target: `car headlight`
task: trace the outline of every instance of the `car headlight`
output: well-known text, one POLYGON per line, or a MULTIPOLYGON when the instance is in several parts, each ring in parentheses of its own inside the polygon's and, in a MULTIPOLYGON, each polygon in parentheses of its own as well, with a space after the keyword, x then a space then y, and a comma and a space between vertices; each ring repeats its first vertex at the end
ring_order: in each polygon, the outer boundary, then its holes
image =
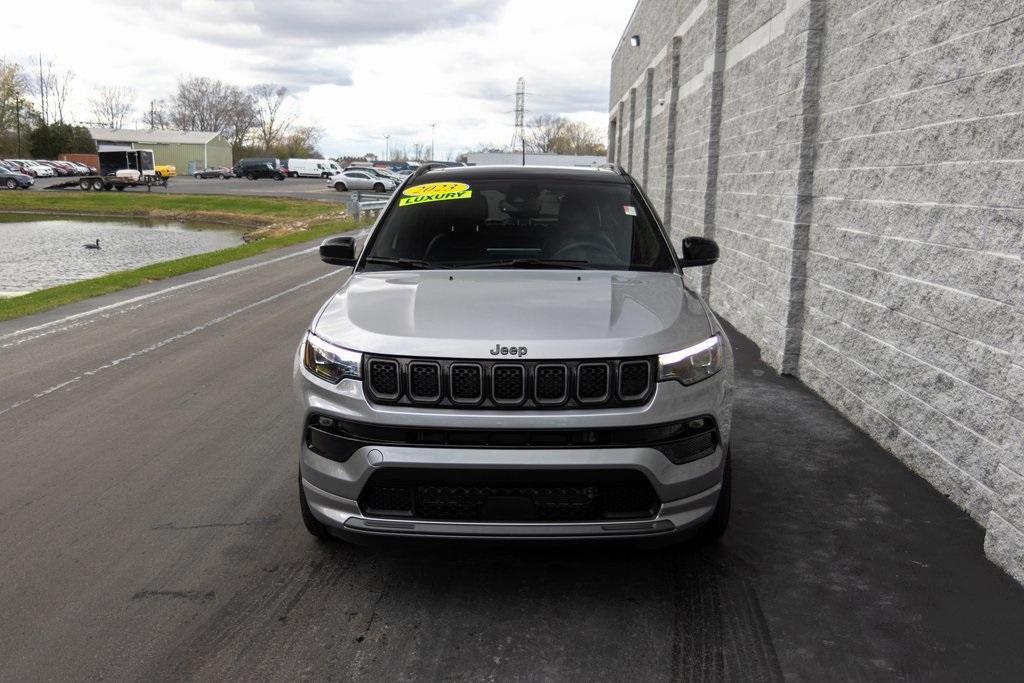
POLYGON ((700 343, 674 352, 659 355, 659 380, 676 380, 685 385, 691 385, 715 374, 722 368, 722 349, 720 336, 716 335, 700 343))
POLYGON ((335 384, 346 378, 361 379, 361 353, 335 346, 324 341, 311 333, 307 333, 303 346, 303 365, 308 371, 325 380, 335 384))

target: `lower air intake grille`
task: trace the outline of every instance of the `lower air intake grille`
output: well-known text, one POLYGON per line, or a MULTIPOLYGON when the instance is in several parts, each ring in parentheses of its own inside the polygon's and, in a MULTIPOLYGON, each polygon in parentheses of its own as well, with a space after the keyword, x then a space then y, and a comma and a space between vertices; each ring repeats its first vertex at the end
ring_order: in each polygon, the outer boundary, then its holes
POLYGON ((591 475, 592 479, 576 474, 571 481, 524 481, 521 473, 494 472, 481 476, 476 472, 459 472, 464 476, 448 479, 443 471, 434 471, 412 474, 403 482, 401 470, 384 470, 372 477, 359 502, 365 514, 383 517, 410 517, 423 520, 501 522, 572 522, 648 518, 656 512, 659 504, 652 488, 645 478, 629 472, 617 477, 615 472, 598 473, 612 476, 591 475))

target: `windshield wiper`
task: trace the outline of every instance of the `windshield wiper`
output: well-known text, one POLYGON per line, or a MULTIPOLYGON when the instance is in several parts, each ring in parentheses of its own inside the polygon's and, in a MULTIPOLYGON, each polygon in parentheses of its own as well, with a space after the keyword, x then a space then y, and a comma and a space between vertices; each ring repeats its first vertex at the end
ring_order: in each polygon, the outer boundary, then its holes
POLYGON ((371 264, 393 265, 405 269, 439 269, 439 265, 426 261, 417 259, 382 257, 368 257, 364 262, 371 264))
POLYGON ((513 259, 499 260, 465 263, 461 263, 456 266, 462 268, 538 268, 553 267, 575 269, 587 269, 591 262, 583 260, 547 259, 531 258, 517 258, 513 259))

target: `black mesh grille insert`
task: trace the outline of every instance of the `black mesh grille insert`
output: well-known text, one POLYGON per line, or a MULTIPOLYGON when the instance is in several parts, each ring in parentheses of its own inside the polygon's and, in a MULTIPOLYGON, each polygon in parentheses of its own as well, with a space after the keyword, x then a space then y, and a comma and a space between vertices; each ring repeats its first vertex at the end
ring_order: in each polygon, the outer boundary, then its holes
POLYGON ((376 395, 383 398, 392 398, 399 395, 399 366, 396 360, 384 359, 371 359, 369 363, 369 384, 372 392, 376 395))
POLYGON ((475 402, 482 399, 482 370, 479 365, 471 364, 453 364, 450 367, 451 396, 454 400, 465 402, 475 402))
POLYGON ((590 364, 581 364, 578 369, 578 399, 583 402, 602 401, 608 394, 608 387, 609 371, 606 363, 592 363, 590 364))
POLYGON ((535 371, 535 389, 537 401, 554 403, 563 401, 567 396, 567 368, 563 365, 538 365, 535 371))
POLYGON ((406 475, 403 471, 384 470, 374 475, 358 501, 366 514, 388 517, 410 517, 423 520, 504 522, 550 522, 648 518, 656 512, 659 503, 649 483, 640 476, 621 477, 611 472, 593 474, 589 476, 547 474, 547 479, 525 479, 499 470, 488 477, 476 472, 458 472, 426 471, 406 475))
POLYGON ((412 513, 412 498, 410 489, 406 487, 390 486, 374 486, 368 488, 361 498, 366 513, 407 516, 412 513))
POLYGON ((439 400, 441 396, 440 375, 440 369, 438 363, 417 361, 409 364, 409 389, 410 395, 414 400, 431 401, 439 400))
POLYGON ((525 397, 525 371, 522 365, 495 365, 492 370, 492 389, 494 400, 505 403, 518 403, 525 397))
POLYGON ((642 396, 647 392, 649 385, 649 363, 645 361, 630 361, 621 364, 619 370, 619 393, 621 398, 628 399, 642 396))

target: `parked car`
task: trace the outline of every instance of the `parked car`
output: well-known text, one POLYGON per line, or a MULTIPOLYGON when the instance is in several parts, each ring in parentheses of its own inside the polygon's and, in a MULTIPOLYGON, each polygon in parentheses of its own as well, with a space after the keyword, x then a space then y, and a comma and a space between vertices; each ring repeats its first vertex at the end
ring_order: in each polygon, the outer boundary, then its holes
POLYGON ((36 160, 36 163, 46 166, 53 169, 55 176, 69 176, 73 174, 68 168, 56 162, 48 160, 36 160))
POLYGON ((52 162, 60 167, 66 171, 67 175, 71 176, 75 176, 80 175, 79 169, 72 163, 68 161, 58 160, 52 162))
POLYGON ((288 169, 279 159, 273 158, 245 158, 238 161, 233 169, 234 174, 239 177, 244 177, 250 180, 255 180, 261 178, 272 178, 275 180, 284 180, 288 169))
POLYGON ((357 170, 367 172, 375 176, 383 179, 390 180, 397 186, 401 182, 401 178, 400 178, 387 169, 368 166, 367 167, 361 166, 357 167, 353 166, 349 166, 347 170, 357 170))
POLYGON ((28 175, 16 172, 11 170, 5 166, 0 166, 0 186, 10 190, 19 189, 29 189, 35 182, 34 178, 28 175))
POLYGON ((731 502, 732 351, 726 333, 706 302, 683 282, 682 269, 714 264, 720 252, 713 240, 687 236, 677 256, 669 234, 634 181, 620 170, 529 167, 436 168, 427 164, 383 212, 359 253, 353 236, 329 238, 319 247, 322 261, 354 270, 314 317, 297 350, 293 383, 304 415, 298 442, 300 512, 308 532, 320 538, 395 539, 575 540, 668 543, 694 536, 709 542, 726 532, 731 502))
POLYGON ((52 167, 35 162, 35 161, 23 159, 15 159, 14 162, 20 164, 23 173, 36 177, 52 177, 58 175, 52 167))
POLYGON ((341 192, 351 190, 366 190, 378 192, 394 191, 396 184, 392 180, 372 174, 368 168, 350 168, 328 179, 326 184, 341 192))
POLYGON ((160 165, 155 165, 154 170, 157 176, 166 180, 166 179, 177 176, 176 170, 176 166, 168 164, 164 164, 160 165))
POLYGON ((235 177, 235 175, 232 169, 220 166, 218 167, 212 167, 201 170, 198 170, 192 174, 197 179, 203 179, 216 178, 223 179, 235 177))
POLYGON ((328 178, 338 171, 332 169, 332 167, 337 168, 336 164, 323 159, 308 159, 292 158, 287 160, 287 169, 289 177, 315 177, 328 178))
POLYGON ((88 175, 91 173, 88 166, 74 161, 67 161, 63 163, 65 163, 72 167, 76 175, 88 175))

